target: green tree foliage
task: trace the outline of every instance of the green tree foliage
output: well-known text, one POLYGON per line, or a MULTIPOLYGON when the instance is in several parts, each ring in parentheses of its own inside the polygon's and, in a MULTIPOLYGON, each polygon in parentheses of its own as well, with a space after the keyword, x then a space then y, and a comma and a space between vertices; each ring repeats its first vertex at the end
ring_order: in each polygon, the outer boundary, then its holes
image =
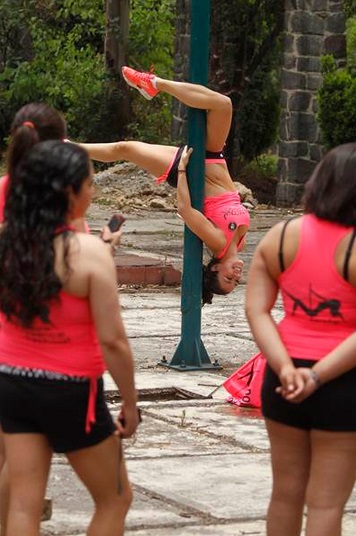
POLYGON ((337 69, 335 61, 333 57, 329 55, 324 57, 322 65, 323 75, 323 83, 318 93, 318 103, 319 107, 318 116, 318 121, 321 129, 322 139, 325 147, 329 149, 343 143, 354 142, 356 138, 356 17, 351 17, 347 22, 347 30, 346 34, 347 42, 347 64, 345 69, 337 69))
POLYGON ((355 16, 356 16, 356 0, 344 0, 343 3, 343 8, 347 18, 349 18, 355 16))
MULTIPOLYGON (((174 33, 174 23, 176 0, 131 0, 130 32, 128 64, 137 69, 147 71, 153 66, 158 75, 162 77, 173 78, 174 33)), ((148 104, 139 94, 132 92, 131 98, 132 108, 132 121, 128 126, 128 133, 131 137, 144 139, 153 143, 169 143, 170 139, 171 115, 171 99, 167 94, 162 94, 148 104)))
MULTIPOLYGON (((0 105, 6 106, 11 115, 26 102, 35 101, 46 101, 64 113, 68 122, 70 133, 73 137, 89 139, 98 128, 105 114, 106 91, 104 82, 106 76, 103 59, 103 39, 105 24, 105 12, 102 0, 3 0, 2 13, 5 24, 10 23, 12 41, 16 40, 16 36, 26 35, 31 54, 24 48, 18 53, 13 43, 9 42, 7 55, 3 58, 0 77, 0 105), (20 17, 17 25, 13 10, 14 1, 17 2, 16 16, 20 17)), ((3 116, 7 115, 4 128, 8 129, 8 114, 2 110, 3 116)))

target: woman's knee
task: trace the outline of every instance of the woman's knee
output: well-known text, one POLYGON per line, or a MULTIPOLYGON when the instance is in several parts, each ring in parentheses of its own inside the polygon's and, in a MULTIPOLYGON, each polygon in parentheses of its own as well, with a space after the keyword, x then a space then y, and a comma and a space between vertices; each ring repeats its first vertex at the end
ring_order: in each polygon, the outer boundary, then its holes
POLYGON ((129 485, 114 494, 108 496, 95 499, 96 510, 100 510, 104 513, 105 511, 110 517, 114 517, 120 518, 125 517, 132 503, 133 499, 133 494, 132 490, 131 485, 129 485))
POLYGON ((219 108, 220 110, 227 114, 231 114, 232 112, 232 102, 230 98, 230 97, 227 96, 222 94, 218 94, 218 98, 219 108))

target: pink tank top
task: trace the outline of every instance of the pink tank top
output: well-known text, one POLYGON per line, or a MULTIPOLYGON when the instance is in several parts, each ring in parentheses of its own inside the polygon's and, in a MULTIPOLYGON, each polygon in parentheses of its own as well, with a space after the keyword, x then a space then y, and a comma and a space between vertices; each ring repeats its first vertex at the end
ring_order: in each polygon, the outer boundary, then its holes
POLYGON ((100 347, 97 339, 95 327, 93 322, 89 300, 71 295, 61 290, 58 302, 54 301, 50 309, 50 316, 51 324, 46 324, 37 318, 31 328, 26 329, 16 323, 7 321, 4 314, 0 312, 0 363, 17 367, 39 369, 75 376, 88 377, 90 381, 90 390, 86 426, 86 430, 90 431, 90 424, 95 421, 95 407, 97 379, 103 374, 105 367, 100 347))
MULTIPOLYGON (((250 221, 249 211, 241 204, 240 197, 237 191, 229 191, 220 195, 211 197, 205 197, 204 202, 203 213, 215 226, 223 230, 226 238, 226 244, 216 257, 219 259, 223 257, 229 246, 237 228, 242 225, 249 227, 250 221)), ((242 249, 244 242, 244 236, 237 245, 237 251, 242 249)))
POLYGON ((9 177, 10 176, 6 175, 0 178, 0 222, 1 224, 4 220, 4 212, 5 208, 6 194, 9 182, 9 177))
POLYGON ((353 229, 344 227, 334 223, 319 219, 313 215, 303 215, 298 251, 295 258, 291 265, 281 274, 279 281, 285 314, 284 318, 277 326, 282 339, 291 357, 319 360, 332 350, 347 337, 355 331, 356 323, 356 288, 352 287, 337 271, 334 260, 335 251, 342 238, 353 229))

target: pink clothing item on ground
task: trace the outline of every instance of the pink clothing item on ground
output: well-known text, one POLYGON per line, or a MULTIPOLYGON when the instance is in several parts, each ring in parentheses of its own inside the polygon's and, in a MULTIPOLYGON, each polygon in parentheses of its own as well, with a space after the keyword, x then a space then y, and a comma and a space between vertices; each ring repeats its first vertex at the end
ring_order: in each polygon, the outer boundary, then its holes
POLYGON ((337 271, 334 260, 335 251, 342 238, 353 229, 344 227, 335 223, 319 219, 313 215, 303 215, 298 251, 292 264, 280 275, 279 282, 284 306, 285 316, 278 326, 279 333, 291 357, 319 360, 355 331, 356 323, 356 289, 343 279, 337 271))
MULTIPOLYGON (((241 204, 240 197, 237 191, 229 191, 220 195, 211 197, 205 197, 204 204, 203 213, 210 221, 223 231, 226 237, 226 243, 223 249, 216 257, 219 259, 223 257, 227 250, 238 227, 242 225, 250 226, 250 218, 248 210, 241 204)), ((237 245, 237 251, 241 250, 244 243, 244 236, 237 245)))
POLYGON ((10 176, 6 175, 0 178, 0 222, 1 224, 4 220, 4 216, 6 197, 7 190, 9 183, 9 177, 10 176))
POLYGON ((263 381, 266 361, 262 354, 259 352, 238 368, 223 384, 224 388, 230 393, 226 401, 233 404, 240 406, 259 408, 261 407, 261 388, 263 381))
POLYGON ((105 367, 92 316, 89 300, 71 295, 61 290, 59 300, 52 303, 50 307, 50 319, 51 323, 47 324, 38 319, 35 320, 33 327, 26 329, 14 322, 8 321, 3 313, 0 313, 0 363, 11 366, 38 369, 60 373, 72 376, 90 377, 90 395, 88 403, 88 409, 86 429, 90 430, 90 423, 95 421, 95 412, 96 380, 103 374, 105 367))

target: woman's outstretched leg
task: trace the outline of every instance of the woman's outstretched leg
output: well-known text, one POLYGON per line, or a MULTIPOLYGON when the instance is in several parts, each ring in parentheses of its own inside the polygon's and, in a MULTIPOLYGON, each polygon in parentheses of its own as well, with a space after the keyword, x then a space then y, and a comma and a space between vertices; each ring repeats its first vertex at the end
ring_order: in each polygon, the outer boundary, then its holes
POLYGON ((223 148, 231 126, 232 110, 232 106, 230 98, 201 85, 194 84, 169 80, 158 77, 151 73, 143 73, 127 67, 123 67, 122 72, 124 79, 130 86, 135 88, 144 96, 151 100, 158 92, 162 91, 174 97, 189 107, 200 109, 207 110, 207 133, 206 148, 210 151, 219 151, 223 148))
POLYGON ((177 151, 178 147, 171 146, 150 144, 138 141, 120 141, 109 143, 83 143, 79 144, 87 151, 91 159, 102 162, 128 161, 132 163, 152 174, 158 177, 164 173, 174 157, 177 151))

